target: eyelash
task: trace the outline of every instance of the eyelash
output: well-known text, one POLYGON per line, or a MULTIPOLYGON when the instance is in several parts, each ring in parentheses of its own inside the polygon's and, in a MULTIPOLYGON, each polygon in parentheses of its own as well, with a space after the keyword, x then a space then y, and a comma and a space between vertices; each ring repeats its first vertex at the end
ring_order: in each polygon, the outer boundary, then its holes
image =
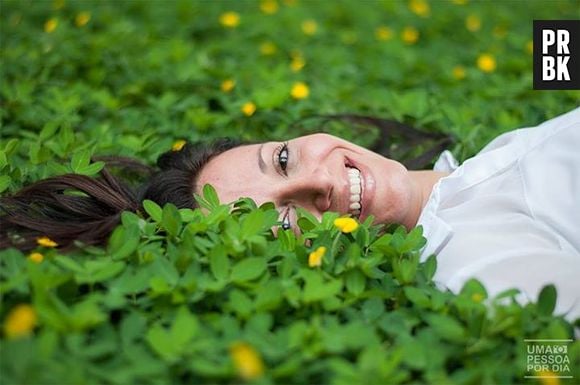
POLYGON ((275 158, 277 159, 278 165, 281 170, 283 174, 287 176, 286 167, 287 169, 289 154, 288 148, 288 144, 289 143, 285 142, 277 148, 275 154, 275 158), (285 152, 285 156, 281 155, 285 152))
MULTIPOLYGON (((288 146, 288 142, 285 142, 276 149, 275 154, 275 158, 277 159, 278 165, 283 174, 287 176, 286 170, 288 165, 289 151, 288 146)), ((282 224, 281 226, 283 230, 287 230, 291 229, 290 218, 290 209, 288 208, 282 220, 282 224)))
POLYGON ((283 230, 287 230, 291 229, 290 216, 290 209, 288 209, 282 219, 282 224, 281 226, 283 230))

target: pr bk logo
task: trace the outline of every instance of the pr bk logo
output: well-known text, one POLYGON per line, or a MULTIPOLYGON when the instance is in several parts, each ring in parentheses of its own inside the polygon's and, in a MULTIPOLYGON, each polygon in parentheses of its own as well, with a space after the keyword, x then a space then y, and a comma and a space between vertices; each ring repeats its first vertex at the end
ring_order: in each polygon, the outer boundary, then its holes
POLYGON ((534 62, 534 89, 541 90, 580 89, 580 20, 534 20, 533 24, 534 62))

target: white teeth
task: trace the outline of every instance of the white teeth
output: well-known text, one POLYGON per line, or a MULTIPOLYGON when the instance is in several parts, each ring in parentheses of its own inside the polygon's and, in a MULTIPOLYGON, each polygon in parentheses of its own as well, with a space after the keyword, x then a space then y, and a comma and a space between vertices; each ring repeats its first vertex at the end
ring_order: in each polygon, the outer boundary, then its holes
POLYGON ((350 202, 349 211, 352 215, 356 217, 360 214, 361 204, 361 194, 362 190, 361 175, 360 171, 358 169, 349 167, 348 170, 348 174, 350 185, 350 202))

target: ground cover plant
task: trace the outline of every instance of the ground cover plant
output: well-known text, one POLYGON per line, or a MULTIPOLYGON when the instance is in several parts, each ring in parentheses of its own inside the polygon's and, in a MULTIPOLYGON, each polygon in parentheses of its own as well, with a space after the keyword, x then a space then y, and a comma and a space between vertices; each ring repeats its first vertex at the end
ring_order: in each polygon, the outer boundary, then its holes
MULTIPOLYGON (((396 120, 421 129, 454 137, 450 150, 463 161, 501 132, 538 123, 576 107, 579 91, 532 91, 532 19, 568 19, 578 14, 578 1, 485 2, 414 2, 202 1, 0 1, 0 45, 2 71, 0 91, 0 193, 7 194, 34 180, 70 172, 96 176, 105 164, 91 157, 98 155, 131 155, 152 165, 159 154, 190 141, 226 136, 255 140, 280 140, 322 130, 370 147, 380 134, 373 126, 331 123, 322 125, 320 119, 296 120, 318 114, 359 113, 396 120)), ((0 250, 0 383, 61 384, 197 383, 380 384, 403 383, 524 383, 527 338, 573 339, 573 325, 552 313, 557 293, 548 285, 535 303, 522 306, 513 301, 514 290, 490 299, 481 283, 469 281, 458 295, 438 290, 431 281, 437 265, 435 256, 419 264, 419 251, 425 241, 419 228, 407 233, 402 227, 359 224, 327 212, 320 223, 303 211, 300 237, 283 230, 277 240, 270 233, 279 216, 269 203, 259 207, 247 198, 230 205, 218 201, 210 186, 198 200, 208 213, 145 201, 141 213, 126 212, 106 247, 82 247, 65 254, 48 239, 39 239, 38 249, 27 255, 13 249, 0 250)), ((580 379, 580 343, 569 343, 570 375, 580 379)))

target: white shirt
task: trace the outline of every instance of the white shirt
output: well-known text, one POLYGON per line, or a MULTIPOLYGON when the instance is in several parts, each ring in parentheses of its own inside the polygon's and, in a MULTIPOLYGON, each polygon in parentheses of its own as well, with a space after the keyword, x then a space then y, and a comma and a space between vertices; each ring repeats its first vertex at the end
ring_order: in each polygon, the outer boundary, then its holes
POLYGON ((418 221, 423 227, 427 242, 420 259, 425 260, 430 254, 436 254, 438 265, 434 280, 439 287, 459 292, 465 282, 473 277, 481 281, 491 297, 509 288, 517 288, 522 292, 516 298, 519 302, 536 301, 542 287, 550 282, 556 286, 558 297, 555 313, 562 314, 571 321, 580 316, 580 107, 570 112, 532 128, 521 129, 504 134, 495 139, 478 154, 458 167, 450 152, 444 152, 434 167, 437 171, 454 171, 437 182, 418 221))

